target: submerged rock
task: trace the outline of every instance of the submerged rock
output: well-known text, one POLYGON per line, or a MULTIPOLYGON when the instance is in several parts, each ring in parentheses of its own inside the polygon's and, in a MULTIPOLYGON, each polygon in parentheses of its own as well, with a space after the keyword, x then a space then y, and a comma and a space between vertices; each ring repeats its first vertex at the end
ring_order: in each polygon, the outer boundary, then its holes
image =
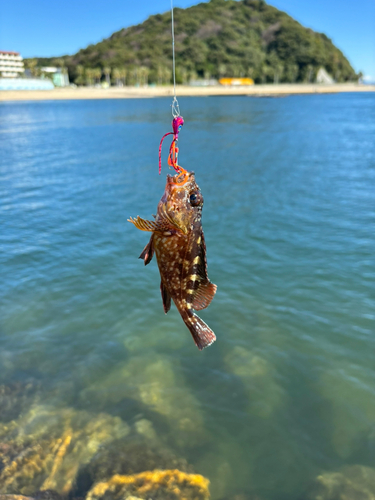
POLYGON ((240 493, 229 496, 224 497, 226 498, 219 499, 222 500, 263 500, 259 495, 252 493, 240 493))
POLYGON ((33 494, 33 499, 36 500, 62 500, 62 496, 57 493, 56 491, 52 490, 43 490, 37 492, 33 494))
POLYGON ((86 497, 86 500, 129 500, 134 496, 140 499, 167 500, 209 500, 209 480, 200 475, 194 474, 187 474, 178 470, 154 470, 131 475, 114 475, 108 481, 97 483, 89 492, 86 497))
POLYGON ((247 349, 237 345, 233 350, 226 355, 225 362, 230 371, 241 379, 248 396, 248 410, 250 414, 263 418, 271 416, 284 402, 286 395, 283 389, 279 386, 275 380, 275 370, 271 364, 266 360, 247 349))
POLYGON ((340 472, 325 472, 317 477, 311 491, 308 493, 308 500, 375 500, 375 469, 369 467, 358 465, 343 467, 340 472))
POLYGON ((0 500, 34 500, 30 497, 25 497, 22 495, 1 495, 0 493, 0 500))
POLYGON ((98 401, 101 405, 117 404, 126 399, 134 399, 143 405, 164 418, 169 428, 169 439, 175 445, 185 448, 200 445, 209 437, 204 428, 204 421, 199 402, 187 385, 176 361, 160 355, 152 357, 146 356, 133 357, 124 365, 111 371, 108 376, 100 380, 81 393, 82 401, 98 401))
MULTIPOLYGON (((32 408, 27 414, 3 428, 3 432, 0 441, 0 494, 20 494, 32 497, 36 500, 60 500, 60 497, 83 498, 95 484, 110 483, 113 476, 132 477, 146 471, 163 469, 177 471, 179 475, 170 475, 169 479, 175 491, 179 484, 188 490, 201 491, 192 487, 193 470, 186 460, 177 457, 161 443, 151 422, 145 419, 141 419, 135 422, 132 428, 118 417, 114 417, 104 413, 94 414, 69 408, 60 409, 39 405, 32 408)), ((170 499, 175 498, 164 484, 162 478, 167 476, 153 474, 138 480, 142 493, 142 484, 145 488, 147 483, 158 499, 159 492, 168 493, 170 499)), ((127 494, 144 498, 137 494, 138 488, 132 488, 127 494)))
POLYGON ((14 494, 0 494, 0 500, 62 500, 62 497, 56 492, 52 490, 43 490, 45 491, 40 491, 36 492, 30 497, 14 494))
POLYGON ((151 445, 146 439, 130 437, 111 442, 108 446, 101 447, 96 454, 92 457, 91 461, 80 469, 73 492, 73 496, 81 496, 91 488, 94 483, 107 481, 114 475, 133 475, 142 472, 157 469, 178 469, 183 472, 189 473, 193 472, 192 466, 188 464, 186 460, 175 456, 171 451, 160 445, 151 445))
POLYGON ((80 466, 88 462, 102 445, 125 436, 129 433, 129 426, 119 418, 104 414, 93 415, 84 411, 77 411, 71 408, 59 409, 39 405, 34 407, 23 417, 12 423, 8 432, 3 431, 2 442, 0 448, 0 493, 10 493, 30 495, 39 490, 53 490, 64 495, 70 492, 80 466))
POLYGON ((363 445, 364 441, 371 443, 371 436, 374 427, 375 401, 373 394, 373 378, 361 367, 353 365, 343 367, 338 363, 333 369, 328 370, 322 374, 317 384, 318 391, 326 403, 326 420, 332 422, 331 443, 336 453, 342 458, 346 459, 357 453, 363 454, 363 445))
POLYGON ((211 485, 210 490, 213 497, 216 498, 225 499, 237 491, 240 486, 253 483, 252 472, 253 465, 252 462, 253 458, 248 456, 245 452, 244 441, 232 439, 227 435, 221 434, 212 450, 206 451, 202 450, 199 457, 194 464, 197 470, 205 476, 211 478, 211 485))
POLYGON ((23 495, 9 494, 0 494, 0 500, 34 500, 33 498, 24 496, 23 495))
POLYGON ((5 423, 18 418, 21 413, 28 410, 34 402, 35 405, 38 394, 38 390, 40 389, 40 385, 33 381, 29 381, 27 382, 13 382, 9 384, 4 384, 0 385, 0 422, 5 423))
POLYGON ((141 419, 134 423, 136 432, 140 435, 145 437, 150 443, 156 443, 158 439, 158 437, 153 425, 152 422, 146 419, 141 419))
POLYGON ((233 469, 229 461, 228 461, 217 453, 213 453, 203 455, 197 465, 198 469, 207 475, 212 479, 211 492, 214 498, 226 498, 226 494, 230 491, 235 482, 233 469))

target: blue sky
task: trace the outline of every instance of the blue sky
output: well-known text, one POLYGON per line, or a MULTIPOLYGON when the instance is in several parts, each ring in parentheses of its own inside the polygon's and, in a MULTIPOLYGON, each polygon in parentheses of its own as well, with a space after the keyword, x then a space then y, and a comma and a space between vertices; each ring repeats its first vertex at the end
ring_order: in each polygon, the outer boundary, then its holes
MULTIPOLYGON (((105 2, 101 0, 66 0, 59 2, 52 0, 7 0, 1 3, 0 14, 0 50, 19 51, 24 57, 41 56, 54 56, 73 53, 91 43, 95 43, 121 28, 142 22, 150 15, 168 10, 170 6, 170 0, 112 0, 105 2)), ((285 11, 305 26, 326 34, 346 55, 356 71, 361 71, 375 79, 375 0, 309 0, 272 0, 267 2, 281 10, 285 11)), ((187 7, 200 2, 189 0, 173 0, 176 6, 187 7)))

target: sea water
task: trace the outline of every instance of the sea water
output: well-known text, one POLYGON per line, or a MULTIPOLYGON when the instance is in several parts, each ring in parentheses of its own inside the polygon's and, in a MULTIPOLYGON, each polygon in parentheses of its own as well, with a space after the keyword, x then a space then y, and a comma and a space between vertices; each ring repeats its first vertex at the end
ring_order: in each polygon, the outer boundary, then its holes
MULTIPOLYGON (((0 421, 28 433, 29 422, 39 415, 86 415, 84 421, 116 418, 120 437, 132 427, 191 464, 194 470, 210 479, 213 499, 230 497, 298 500, 320 474, 337 471, 346 465, 374 466, 375 450, 375 94, 357 94, 290 96, 279 98, 230 97, 180 98, 180 105, 185 124, 180 135, 180 165, 194 172, 204 197, 203 224, 206 239, 209 278, 219 287, 211 306, 200 314, 217 335, 217 343, 200 353, 175 308, 164 316, 156 261, 145 267, 138 257, 150 237, 127 222, 129 215, 151 219, 164 189, 167 167, 165 143, 162 174, 158 176, 158 147, 161 136, 171 128, 170 99, 11 102, 0 104, 0 383, 4 393, 0 421)), ((93 455, 82 457, 88 463, 93 455)))

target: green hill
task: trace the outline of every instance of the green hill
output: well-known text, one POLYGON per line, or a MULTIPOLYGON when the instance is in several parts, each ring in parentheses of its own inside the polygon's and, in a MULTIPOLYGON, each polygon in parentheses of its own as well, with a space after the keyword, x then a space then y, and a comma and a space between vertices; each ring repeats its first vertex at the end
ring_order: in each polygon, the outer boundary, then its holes
MULTIPOLYGON (((192 79, 248 76, 259 82, 313 82, 318 68, 323 67, 339 82, 355 80, 356 74, 347 59, 325 34, 317 33, 301 25, 285 13, 267 4, 262 0, 213 0, 185 9, 175 8, 175 47, 178 84, 192 79)), ((172 57, 171 52, 171 12, 161 14, 151 16, 141 24, 120 30, 97 44, 89 46, 73 55, 60 58, 37 59, 30 63, 39 65, 63 65, 68 68, 71 79, 77 83, 92 83, 111 76, 113 82, 123 80, 125 84, 144 83, 169 83, 171 78, 172 57)))

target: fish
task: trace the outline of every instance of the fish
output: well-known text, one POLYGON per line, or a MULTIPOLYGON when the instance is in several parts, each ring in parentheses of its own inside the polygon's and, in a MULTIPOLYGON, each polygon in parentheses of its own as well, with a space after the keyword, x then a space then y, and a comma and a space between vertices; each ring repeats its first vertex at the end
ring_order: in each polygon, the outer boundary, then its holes
POLYGON ((152 233, 149 242, 142 252, 139 258, 143 260, 145 265, 149 265, 155 253, 161 279, 160 287, 164 311, 167 315, 173 301, 199 350, 211 345, 216 339, 215 334, 205 322, 194 313, 209 306, 218 287, 209 280, 207 272, 206 246, 201 221, 202 217, 203 197, 200 189, 195 180, 195 172, 184 171, 175 175, 167 175, 167 179, 164 193, 157 207, 157 213, 152 221, 139 217, 127 219, 138 229, 152 233))

